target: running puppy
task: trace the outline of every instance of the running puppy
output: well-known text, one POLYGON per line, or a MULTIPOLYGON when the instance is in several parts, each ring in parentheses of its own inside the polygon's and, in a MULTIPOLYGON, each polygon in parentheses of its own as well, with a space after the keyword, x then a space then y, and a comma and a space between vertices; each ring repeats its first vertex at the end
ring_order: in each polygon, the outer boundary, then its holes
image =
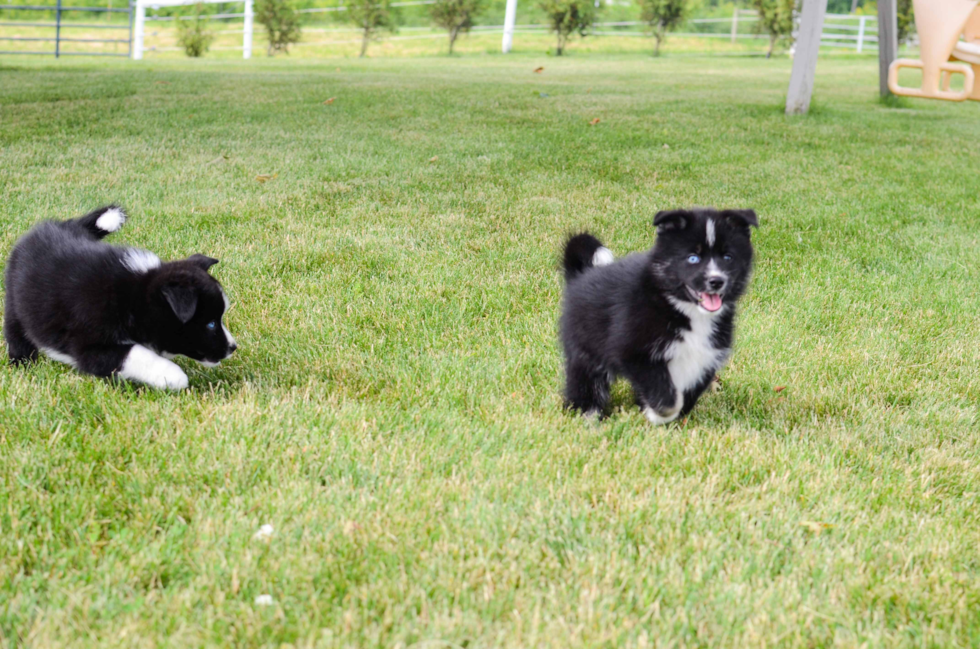
POLYGON ((168 360, 179 353, 211 367, 229 356, 238 346, 221 321, 229 302, 219 283, 206 271, 219 260, 198 254, 181 261, 162 263, 156 255, 145 250, 110 246, 100 240, 121 228, 127 217, 121 208, 108 205, 77 219, 62 222, 42 221, 16 243, 6 267, 6 302, 3 331, 11 363, 19 364, 37 359, 38 350, 83 372, 102 377, 117 376, 157 388, 179 390, 188 387, 188 378, 179 366, 168 360))
POLYGON ((653 249, 614 261, 612 253, 587 232, 572 237, 566 244, 564 255, 566 286, 560 329, 566 362, 566 405, 587 415, 602 414, 608 402, 610 382, 619 375, 629 380, 645 416, 652 424, 664 424, 688 413, 731 353, 736 303, 745 291, 751 274, 753 254, 749 227, 759 225, 753 210, 696 209, 660 211, 653 220, 657 235, 653 249))

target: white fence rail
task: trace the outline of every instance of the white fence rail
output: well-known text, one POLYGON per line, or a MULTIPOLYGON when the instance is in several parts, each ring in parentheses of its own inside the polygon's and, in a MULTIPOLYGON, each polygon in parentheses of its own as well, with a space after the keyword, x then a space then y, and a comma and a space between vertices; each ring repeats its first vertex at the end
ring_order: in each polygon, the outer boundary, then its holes
MULTIPOLYGON (((826 47, 853 49, 857 54, 877 50, 877 17, 845 14, 826 14, 820 45, 826 47)), ((673 33, 671 37, 694 38, 728 39, 734 44, 740 39, 767 39, 768 35, 757 28, 758 17, 754 11, 736 9, 730 17, 701 18, 687 21, 688 31, 673 33), (699 26, 705 26, 705 31, 698 30, 699 26)), ((143 22, 160 21, 175 21, 175 16, 146 15, 145 9, 155 9, 162 6, 188 5, 201 0, 136 0, 137 16, 133 58, 141 58, 143 51, 179 51, 177 47, 143 47, 143 22)), ((243 29, 227 29, 216 33, 225 34, 243 34, 243 45, 239 47, 213 47, 214 50, 234 49, 242 51, 246 59, 251 53, 252 20, 251 0, 236 0, 245 3, 245 12, 212 14, 208 18, 245 18, 243 29)), ((640 21, 597 22, 589 34, 595 36, 623 36, 634 37, 647 35, 647 24, 640 21)), ((509 50, 508 35, 524 33, 541 33, 550 30, 546 24, 512 24, 508 25, 487 25, 473 27, 474 32, 503 32, 505 40, 505 51, 509 50)), ((335 45, 359 42, 359 39, 336 38, 327 40, 309 41, 304 39, 298 46, 335 45)), ((346 6, 301 9, 302 14, 318 14, 346 11, 346 6)), ((390 4, 397 7, 433 5, 436 0, 400 0, 390 4)), ((441 38, 441 34, 390 36, 388 40, 407 40, 441 38)), ((354 33, 354 29, 306 28, 307 33, 354 33)), ((402 31, 422 31, 431 29, 427 27, 405 27, 402 31)), ((202 0, 215 3, 221 0, 202 0)))

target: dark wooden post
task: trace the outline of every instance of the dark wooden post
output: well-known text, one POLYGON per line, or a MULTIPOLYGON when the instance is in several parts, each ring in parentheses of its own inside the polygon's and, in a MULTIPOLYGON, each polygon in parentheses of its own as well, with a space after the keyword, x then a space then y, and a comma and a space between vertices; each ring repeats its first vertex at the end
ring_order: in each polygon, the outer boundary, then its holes
POLYGON ((878 38, 879 76, 880 97, 885 98, 892 94, 888 87, 888 76, 890 64, 897 58, 898 45, 897 38, 897 15, 896 0, 878 0, 877 10, 878 14, 878 38))
POLYGON ((56 7, 56 27, 55 50, 55 54, 56 58, 60 58, 60 34, 61 12, 61 0, 57 0, 56 7))
POLYGON ((132 59, 133 49, 133 27, 134 11, 133 0, 130 0, 128 4, 129 14, 128 13, 129 23, 129 35, 128 46, 129 50, 128 55, 132 59))

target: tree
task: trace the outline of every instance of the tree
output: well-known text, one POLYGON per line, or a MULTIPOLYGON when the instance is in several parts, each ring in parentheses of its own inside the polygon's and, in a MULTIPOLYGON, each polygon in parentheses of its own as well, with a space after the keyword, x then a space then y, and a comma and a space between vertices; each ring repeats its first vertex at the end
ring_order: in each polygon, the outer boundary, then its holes
POLYGON ((595 21, 597 16, 597 9, 591 0, 541 0, 538 7, 546 13, 551 30, 557 34, 556 55, 562 55, 570 36, 577 32, 584 37, 591 26, 595 21))
POLYGON ((363 39, 359 57, 364 57, 370 40, 377 37, 378 33, 383 30, 394 32, 396 28, 394 17, 389 0, 354 0, 351 4, 347 5, 349 18, 362 32, 363 39))
POLYGON ((461 32, 468 32, 473 25, 473 19, 486 8, 484 0, 437 0, 432 6, 431 14, 433 21, 439 26, 447 30, 449 34, 449 53, 452 54, 455 41, 461 32))
POLYGON ((288 54, 288 45, 299 42, 301 34, 299 14, 290 0, 259 0, 256 6, 256 20, 265 27, 268 39, 268 46, 267 53, 270 57, 279 51, 288 54))
POLYGON ((179 16, 175 19, 178 33, 178 43, 184 50, 187 56, 195 58, 203 56, 208 50, 215 37, 214 33, 207 29, 208 19, 203 14, 204 10, 202 4, 197 4, 195 8, 196 12, 192 20, 179 16))
POLYGON ((897 13, 897 39, 899 43, 903 42, 909 37, 911 30, 915 25, 914 20, 914 13, 912 0, 897 0, 896 15, 897 13))
POLYGON ((769 47, 766 57, 770 58, 777 42, 790 37, 793 30, 793 18, 796 7, 796 0, 752 0, 752 5, 758 13, 757 29, 766 31, 769 36, 769 47))
POLYGON ((652 29, 656 42, 654 55, 659 56, 660 46, 668 31, 673 31, 684 22, 688 9, 688 0, 640 0, 641 20, 647 23, 652 29))

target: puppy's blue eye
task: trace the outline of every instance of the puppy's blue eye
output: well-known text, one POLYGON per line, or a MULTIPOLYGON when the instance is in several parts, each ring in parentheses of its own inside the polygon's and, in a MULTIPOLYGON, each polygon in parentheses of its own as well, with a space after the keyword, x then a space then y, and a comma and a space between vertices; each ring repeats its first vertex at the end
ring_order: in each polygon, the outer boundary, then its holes
POLYGON ((216 329, 217 325, 218 324, 214 321, 210 321, 212 322, 207 323, 206 328, 210 330, 212 330, 216 329))
POLYGON ((726 255, 723 255, 723 260, 727 261, 731 261, 732 259, 732 255, 728 254, 724 254, 726 255))
POLYGON ((691 254, 687 259, 687 261, 691 264, 696 264, 700 262, 700 257, 697 255, 691 254))

